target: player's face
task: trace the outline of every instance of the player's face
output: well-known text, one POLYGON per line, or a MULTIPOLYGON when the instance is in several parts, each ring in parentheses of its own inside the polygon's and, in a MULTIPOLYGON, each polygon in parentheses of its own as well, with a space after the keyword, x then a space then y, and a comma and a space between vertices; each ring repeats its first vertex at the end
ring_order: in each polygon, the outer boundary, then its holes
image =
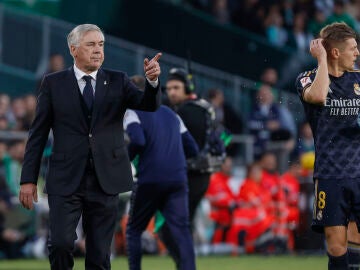
POLYGON ((97 31, 89 31, 84 34, 80 41, 79 46, 71 46, 71 52, 75 60, 75 63, 78 68, 86 73, 90 73, 94 71, 99 69, 102 64, 104 60, 104 38, 101 32, 97 31))
POLYGON ((359 56, 359 53, 356 40, 353 38, 346 40, 342 49, 340 49, 339 61, 339 65, 345 70, 353 70, 358 56, 359 56))
POLYGON ((172 105, 177 105, 183 102, 187 99, 187 96, 185 91, 185 87, 184 83, 178 80, 171 80, 166 83, 166 89, 168 97, 169 100, 172 105))

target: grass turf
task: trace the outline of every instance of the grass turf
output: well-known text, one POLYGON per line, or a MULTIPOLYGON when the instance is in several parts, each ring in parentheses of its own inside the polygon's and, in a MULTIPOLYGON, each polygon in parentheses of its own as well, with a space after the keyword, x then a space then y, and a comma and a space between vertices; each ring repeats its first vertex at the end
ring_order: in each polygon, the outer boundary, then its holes
MULTIPOLYGON (((327 258, 324 256, 241 256, 233 257, 225 256, 221 257, 217 256, 210 256, 208 257, 198 257, 196 261, 197 265, 197 270, 305 270, 309 270, 314 269, 318 270, 327 269, 327 258)), ((0 260, 0 270, 49 270, 49 264, 47 260, 30 260, 0 260)), ((147 270, 160 270, 164 269, 169 270, 175 269, 174 265, 171 259, 168 257, 145 256, 142 261, 142 269, 147 270)), ((112 269, 121 270, 128 269, 126 257, 119 257, 112 261, 112 269)), ((78 259, 75 263, 74 270, 80 270, 84 269, 84 260, 78 259)))

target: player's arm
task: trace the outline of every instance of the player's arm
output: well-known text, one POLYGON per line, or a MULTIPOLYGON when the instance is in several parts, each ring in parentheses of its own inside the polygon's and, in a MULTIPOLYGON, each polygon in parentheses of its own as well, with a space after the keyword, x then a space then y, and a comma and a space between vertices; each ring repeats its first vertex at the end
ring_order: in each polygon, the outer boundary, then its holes
POLYGON ((325 49, 322 43, 322 39, 313 39, 310 44, 310 52, 314 58, 316 58, 318 62, 318 68, 314 79, 312 83, 304 86, 303 95, 303 99, 307 102, 313 104, 321 104, 321 105, 325 103, 328 92, 330 82, 328 74, 327 58, 327 54, 325 49))
POLYGON ((145 136, 141 124, 140 120, 138 116, 135 111, 131 110, 127 110, 124 118, 123 125, 130 139, 130 142, 128 146, 128 152, 130 160, 134 159, 136 155, 140 154, 143 150, 145 146, 146 142, 145 136))

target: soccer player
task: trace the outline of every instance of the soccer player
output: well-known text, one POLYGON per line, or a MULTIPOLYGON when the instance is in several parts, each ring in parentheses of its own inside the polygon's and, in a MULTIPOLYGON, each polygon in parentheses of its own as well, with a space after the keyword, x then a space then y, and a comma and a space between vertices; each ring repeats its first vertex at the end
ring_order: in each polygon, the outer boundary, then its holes
POLYGON ((350 212, 354 213, 357 224, 360 220, 360 137, 360 130, 358 119, 360 104, 360 73, 353 70, 355 62, 359 54, 355 32, 344 23, 334 23, 324 27, 320 33, 320 38, 312 40, 310 46, 310 54, 317 59, 318 67, 312 70, 301 73, 296 80, 296 87, 304 107, 307 118, 311 126, 314 136, 316 157, 314 170, 315 196, 312 227, 314 231, 324 232, 327 246, 328 261, 328 269, 348 269, 347 234, 347 227, 349 222, 350 212))

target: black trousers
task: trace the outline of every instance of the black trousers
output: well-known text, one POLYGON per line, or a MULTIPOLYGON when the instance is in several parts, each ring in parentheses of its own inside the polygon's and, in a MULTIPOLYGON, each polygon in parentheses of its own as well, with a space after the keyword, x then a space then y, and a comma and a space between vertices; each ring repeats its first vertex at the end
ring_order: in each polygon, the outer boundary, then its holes
POLYGON ((110 248, 116 221, 118 206, 118 195, 109 195, 103 192, 98 182, 95 172, 91 169, 87 168, 80 186, 74 194, 67 196, 49 195, 48 197, 50 212, 50 227, 48 247, 49 251, 49 258, 52 270, 69 270, 73 268, 74 263, 73 256, 74 242, 77 238, 76 233, 76 227, 82 214, 83 220, 83 227, 86 238, 85 270, 100 270, 110 269, 110 248))
POLYGON ((188 172, 188 177, 189 199, 189 211, 190 221, 192 225, 194 217, 196 213, 197 208, 199 204, 206 192, 208 188, 210 179, 210 174, 208 173, 190 172, 188 172))

